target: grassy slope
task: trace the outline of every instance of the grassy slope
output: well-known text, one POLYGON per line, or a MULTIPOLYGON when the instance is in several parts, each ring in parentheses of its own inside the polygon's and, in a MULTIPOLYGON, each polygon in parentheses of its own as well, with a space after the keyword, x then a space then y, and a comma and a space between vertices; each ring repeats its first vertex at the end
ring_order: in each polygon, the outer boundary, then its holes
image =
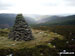
POLYGON ((12 41, 12 40, 8 39, 8 37, 4 37, 7 36, 8 33, 9 33, 9 30, 8 29, 0 29, 0 32, 2 32, 2 33, 0 34, 0 49, 4 49, 4 48, 11 48, 11 49, 21 49, 21 48, 27 47, 30 48, 38 45, 43 45, 44 44, 44 45, 48 45, 49 47, 51 47, 51 48, 55 48, 55 47, 53 47, 53 45, 50 44, 47 44, 55 38, 63 39, 63 36, 60 35, 56 33, 50 32, 51 31, 37 30, 37 29, 32 29, 32 33, 33 33, 34 38, 36 38, 34 40, 31 40, 31 41, 26 41, 26 42, 25 41, 12 41), (6 33, 3 33, 3 32, 6 32, 6 33), (3 35, 3 34, 6 34, 6 35, 3 35), (3 33, 3 34, 2 34, 3 33))

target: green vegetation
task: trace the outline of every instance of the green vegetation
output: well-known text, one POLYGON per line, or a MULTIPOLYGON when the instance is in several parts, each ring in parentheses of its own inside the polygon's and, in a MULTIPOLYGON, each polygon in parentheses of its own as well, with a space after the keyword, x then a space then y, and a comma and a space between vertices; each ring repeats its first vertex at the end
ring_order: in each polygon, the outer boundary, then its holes
POLYGON ((31 48, 25 48, 27 47, 20 49, 16 49, 16 50, 8 48, 9 49, 5 48, 7 49, 0 49, 0 54, 1 56, 5 56, 11 54, 13 54, 13 56, 57 56, 57 50, 49 47, 45 45, 38 45, 38 46, 31 48))
POLYGON ((16 55, 16 56, 18 56, 19 53, 19 56, 24 56, 24 55, 27 55, 28 56, 28 55, 32 55, 32 56, 49 56, 49 55, 55 55, 57 52, 56 52, 57 50, 55 48, 52 44, 49 44, 51 40, 52 41, 55 38, 63 39, 63 36, 62 35, 56 34, 52 32, 49 32, 49 31, 43 31, 43 30, 39 30, 37 29, 36 31, 35 29, 32 29, 33 36, 36 38, 34 40, 31 40, 31 41, 26 41, 26 42, 25 41, 13 41, 14 40, 8 39, 8 36, 7 36, 8 34, 7 33, 9 33, 10 30, 9 29, 0 29, 1 32, 3 32, 3 33, 0 34, 0 55, 8 55, 8 54, 13 53, 14 54, 14 56, 16 55), (40 51, 44 52, 44 53, 41 53, 40 51), (55 50, 53 53, 52 50, 55 50), (4 33, 4 32, 7 32, 7 33, 4 33), (3 50, 5 53, 3 53, 3 50), (21 53, 23 53, 23 55, 21 53), (55 37, 55 36, 57 36, 55 37), (3 35, 2 35, 3 34, 3 35), (59 35, 59 36, 58 35, 59 35), (52 52, 52 53, 51 52, 52 52), (54 53, 55 53, 55 54, 54 53))
MULTIPOLYGON (((48 27, 44 26, 37 27, 39 29, 51 32, 54 32, 55 34, 59 34, 65 37, 64 38, 64 39, 61 40, 56 38, 56 39, 53 40, 52 43, 54 46, 55 44, 58 49, 60 48, 60 49, 73 48, 74 50, 75 46, 75 26, 73 25, 68 25, 66 26, 62 25, 64 26, 52 26, 48 27), (63 45, 64 45, 64 46, 63 47, 63 45)), ((36 28, 36 27, 34 28, 35 30, 36 28)), ((56 37, 56 36, 55 35, 55 37, 56 37)))
POLYGON ((9 30, 7 28, 5 29, 0 29, 0 37, 5 36, 3 37, 8 37, 9 30))
POLYGON ((74 36, 75 33, 74 28, 75 30, 74 26, 63 26, 59 27, 61 26, 46 27, 40 26, 42 27, 36 27, 38 28, 34 27, 36 28, 32 28, 32 32, 35 39, 30 41, 25 41, 27 42, 23 41, 13 41, 10 39, 8 39, 8 36, 7 36, 10 30, 8 29, 0 29, 0 33, 1 32, 4 32, 3 33, 0 34, 0 54, 1 56, 5 56, 11 54, 11 53, 15 56, 26 56, 24 55, 29 56, 51 56, 49 55, 54 56, 59 56, 56 54, 60 51, 64 50, 65 49, 69 51, 74 51, 75 50, 74 47, 72 47, 75 43, 75 41, 71 40, 75 38, 75 34, 74 36), (72 33, 72 35, 69 35, 69 33, 72 33), (8 33, 4 33, 5 32, 7 32, 8 33))
POLYGON ((52 32, 49 32, 49 31, 35 30, 35 29, 32 29, 32 32, 35 39, 30 41, 27 41, 25 42, 25 41, 13 41, 14 40, 8 39, 8 34, 7 33, 9 33, 10 30, 9 29, 0 29, 1 32, 4 32, 0 34, 1 37, 0 37, 0 45, 2 45, 0 46, 1 49, 1 46, 2 46, 2 49, 3 47, 10 47, 10 48, 13 48, 13 49, 18 47, 19 48, 29 47, 30 48, 30 47, 33 47, 39 45, 47 44, 48 42, 52 41, 55 38, 63 39, 63 36, 62 35, 56 34, 52 32), (15 45, 13 45, 14 43, 15 45), (8 32, 6 33, 6 32, 8 32), (59 35, 59 36, 58 35, 59 35))

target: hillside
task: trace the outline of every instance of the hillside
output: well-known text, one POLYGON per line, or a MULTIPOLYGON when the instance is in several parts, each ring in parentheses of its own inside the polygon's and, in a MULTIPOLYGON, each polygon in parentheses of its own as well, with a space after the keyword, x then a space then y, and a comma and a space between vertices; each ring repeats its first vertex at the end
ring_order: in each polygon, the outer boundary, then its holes
MULTIPOLYGON (((0 28, 8 28, 13 26, 16 16, 16 14, 0 14, 0 28)), ((30 24, 28 25, 32 25, 36 23, 36 21, 32 18, 25 16, 24 16, 26 21, 30 24)))
MULTIPOLYGON (((46 26, 59 25, 75 25, 75 15, 65 16, 59 16, 55 15, 57 16, 45 15, 24 15, 25 20, 27 21, 30 26, 46 26)), ((13 26, 15 20, 16 14, 0 14, 0 28, 8 28, 13 26)))
POLYGON ((58 25, 75 25, 75 15, 70 15, 72 16, 62 16, 64 17, 56 16, 51 16, 44 18, 39 21, 38 26, 40 25, 45 26, 58 25))
POLYGON ((58 53, 56 51, 58 50, 54 49, 57 47, 49 43, 56 38, 60 39, 61 41, 63 38, 63 36, 58 34, 55 34, 55 33, 43 30, 36 29, 32 29, 32 32, 35 39, 30 41, 25 41, 27 42, 23 41, 14 41, 10 39, 8 39, 8 34, 10 30, 6 28, 7 29, 0 29, 0 33, 1 31, 0 36, 0 54, 1 56, 5 56, 11 54, 15 55, 13 56, 25 56, 25 55, 29 56, 33 55, 31 56, 41 56, 41 53, 43 53, 43 56, 44 55, 48 56, 49 55, 54 56, 56 55, 52 53, 58 53), (44 53, 42 52, 39 51, 44 50, 45 52, 44 53), (54 52, 51 51, 55 50, 54 51, 54 52), (56 37, 55 38, 55 36, 56 36, 56 37), (51 53, 50 54, 50 52, 51 52, 51 53), (22 53, 23 53, 23 54, 22 55, 22 53), (18 55, 18 54, 19 54, 20 55, 18 55))
POLYGON ((17 14, 0 14, 0 28, 6 28, 11 27, 14 23, 16 15, 17 14))
POLYGON ((11 54, 13 54, 15 56, 26 56, 24 55, 31 56, 50 56, 48 55, 55 56, 59 56, 56 54, 60 51, 63 51, 64 49, 71 52, 72 51, 74 51, 75 53, 75 29, 74 31, 75 27, 75 26, 54 26, 52 27, 37 27, 39 28, 36 27, 32 28, 32 32, 35 39, 30 41, 24 42, 26 41, 14 41, 10 39, 8 39, 8 34, 10 30, 6 28, 7 29, 0 29, 0 54, 1 56, 5 56, 11 54), (70 34, 71 33, 73 34, 70 34))

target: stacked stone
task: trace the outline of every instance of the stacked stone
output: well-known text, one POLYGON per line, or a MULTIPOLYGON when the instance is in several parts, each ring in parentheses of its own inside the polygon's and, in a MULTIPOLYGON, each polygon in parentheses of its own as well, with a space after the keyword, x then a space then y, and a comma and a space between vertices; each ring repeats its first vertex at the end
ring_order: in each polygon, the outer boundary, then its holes
POLYGON ((9 38, 15 40, 19 41, 20 40, 29 41, 27 40, 32 40, 33 39, 32 32, 30 28, 25 20, 22 15, 23 14, 18 14, 16 17, 15 23, 9 34, 9 38))

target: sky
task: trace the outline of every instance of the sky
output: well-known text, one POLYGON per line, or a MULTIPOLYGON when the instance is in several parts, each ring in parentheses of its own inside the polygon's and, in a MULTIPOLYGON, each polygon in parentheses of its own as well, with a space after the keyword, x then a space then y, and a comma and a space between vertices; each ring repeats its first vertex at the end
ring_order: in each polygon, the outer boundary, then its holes
POLYGON ((34 14, 47 15, 66 15, 67 13, 67 15, 71 14, 75 14, 75 0, 0 0, 0 13, 17 13, 30 14, 34 14))

